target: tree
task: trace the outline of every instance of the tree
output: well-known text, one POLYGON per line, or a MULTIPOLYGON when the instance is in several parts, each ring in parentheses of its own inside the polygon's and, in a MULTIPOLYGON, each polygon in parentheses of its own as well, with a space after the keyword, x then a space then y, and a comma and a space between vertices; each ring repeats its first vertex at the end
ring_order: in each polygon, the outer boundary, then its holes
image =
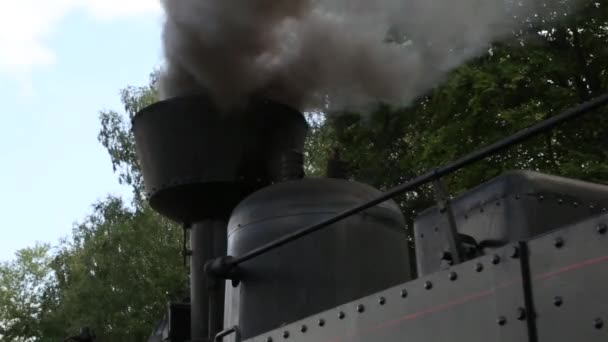
POLYGON ((34 247, 22 249, 16 252, 16 259, 11 262, 5 262, 0 265, 0 338, 4 341, 29 341, 33 338, 43 336, 38 322, 43 319, 48 312, 50 302, 47 296, 47 287, 52 281, 52 276, 50 270, 50 259, 48 253, 50 248, 49 244, 38 244, 34 247))
POLYGON ((56 308, 54 322, 63 321, 64 334, 75 331, 82 326, 91 326, 100 340, 115 341, 145 340, 155 323, 164 313, 167 301, 181 299, 184 295, 183 290, 187 289, 185 268, 180 257, 181 247, 181 228, 168 222, 147 207, 135 212, 130 211, 119 198, 109 198, 95 205, 93 214, 74 228, 72 240, 64 242, 53 263, 53 269, 57 277, 56 288, 59 304, 56 308))
POLYGON ((100 142, 107 149, 120 182, 131 186, 135 196, 133 206, 127 206, 120 198, 110 197, 93 205, 93 213, 82 222, 74 227, 71 238, 62 242, 51 265, 57 281, 51 287, 56 299, 56 305, 52 314, 40 323, 47 328, 46 336, 64 337, 73 333, 83 326, 92 327, 101 340, 122 341, 145 340, 155 323, 164 313, 167 301, 181 299, 187 291, 187 272, 181 257, 182 228, 155 213, 147 204, 143 195, 143 182, 135 153, 133 136, 127 122, 141 109, 157 100, 156 72, 151 74, 150 84, 142 87, 128 87, 121 91, 121 99, 124 105, 125 115, 115 111, 100 112, 101 129, 98 137, 100 142))

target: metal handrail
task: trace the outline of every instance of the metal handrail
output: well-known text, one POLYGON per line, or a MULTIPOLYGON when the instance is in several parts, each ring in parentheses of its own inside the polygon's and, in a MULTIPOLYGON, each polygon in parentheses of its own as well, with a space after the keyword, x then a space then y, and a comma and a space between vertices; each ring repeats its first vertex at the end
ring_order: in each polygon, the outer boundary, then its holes
POLYGON ((341 212, 332 217, 315 224, 311 225, 261 246, 238 257, 223 257, 210 262, 207 269, 210 274, 227 277, 231 270, 238 265, 297 239, 305 236, 390 199, 395 196, 411 190, 427 183, 437 180, 466 166, 481 160, 495 153, 542 133, 550 130, 556 126, 584 115, 600 107, 608 105, 608 93, 569 109, 557 115, 533 125, 495 143, 466 155, 444 166, 435 169, 391 189, 374 199, 341 212))
POLYGON ((221 342, 224 338, 224 337, 228 336, 232 334, 235 334, 235 342, 240 342, 241 338, 240 331, 237 325, 227 329, 220 332, 216 334, 214 338, 214 342, 221 342))

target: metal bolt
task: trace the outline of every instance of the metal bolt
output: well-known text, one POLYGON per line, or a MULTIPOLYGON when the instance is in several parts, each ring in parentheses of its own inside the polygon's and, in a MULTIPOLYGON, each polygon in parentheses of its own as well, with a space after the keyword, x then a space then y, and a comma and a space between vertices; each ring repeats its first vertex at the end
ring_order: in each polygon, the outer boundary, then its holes
POLYGON ((481 272, 483 269, 483 264, 479 263, 477 263, 475 269, 477 272, 481 272))
POLYGON ((517 309, 517 319, 520 320, 524 320, 526 317, 526 311, 525 309, 520 307, 520 308, 517 309))
POLYGON ((596 227, 596 231, 600 234, 605 234, 608 230, 608 226, 606 224, 602 223, 596 227))
POLYGON ((563 199, 559 198, 557 201, 557 203, 561 205, 563 203, 563 199))
POLYGON ((344 319, 345 317, 345 313, 341 311, 340 313, 339 311, 338 318, 340 319, 344 319))
POLYGON ((597 329, 601 329, 603 327, 604 323, 602 319, 600 318, 596 318, 594 321, 594 327, 597 329))
POLYGON ((542 195, 541 195, 538 197, 539 201, 543 201, 544 200, 544 196, 542 195))
POLYGON ((511 248, 510 257, 513 258, 517 258, 519 255, 519 248, 516 246, 512 246, 511 248))
POLYGON ((560 237, 558 237, 554 239, 554 246, 557 248, 562 248, 564 244, 564 240, 560 237))
POLYGON ((283 338, 287 339, 289 336, 289 332, 288 331, 284 331, 283 336, 283 338))
POLYGON ((360 304, 358 305, 357 306, 357 311, 360 313, 364 312, 365 308, 364 305, 360 304))
POLYGON ((402 298, 406 298, 408 295, 408 294, 407 290, 403 289, 402 291, 401 289, 401 296, 402 298))
POLYGON ((321 319, 319 319, 318 324, 320 326, 324 326, 325 324, 325 320, 321 319))
POLYGON ((379 303, 380 305, 384 305, 386 303, 386 299, 384 297, 380 297, 379 299, 379 303))
POLYGON ((455 281, 458 277, 457 273, 455 272, 450 272, 449 277, 449 278, 451 281, 455 281))
POLYGON ((492 258, 492 263, 496 265, 497 264, 500 262, 500 256, 496 255, 495 254, 492 258))
POLYGON ((424 287, 427 291, 428 290, 432 289, 433 285, 432 282, 428 281, 426 281, 424 285, 424 287))
POLYGON ((304 333, 308 330, 307 326, 306 325, 302 325, 300 329, 301 332, 304 333))
POLYGON ((579 205, 579 203, 578 202, 574 202, 573 205, 574 207, 578 207, 579 205))
POLYGON ((594 210, 595 209, 595 205, 594 204, 590 204, 589 207, 590 210, 594 210))
POLYGON ((506 324, 507 321, 505 317, 504 316, 500 316, 497 320, 497 323, 502 326, 506 324))
POLYGON ((555 298, 554 296, 553 302, 556 307, 558 307, 562 305, 563 304, 563 300, 562 297, 558 296, 556 296, 555 298))

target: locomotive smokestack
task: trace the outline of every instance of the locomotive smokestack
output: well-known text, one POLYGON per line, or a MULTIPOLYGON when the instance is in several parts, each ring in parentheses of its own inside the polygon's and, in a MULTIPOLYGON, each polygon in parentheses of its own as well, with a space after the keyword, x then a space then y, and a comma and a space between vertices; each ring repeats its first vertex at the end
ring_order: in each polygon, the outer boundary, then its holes
POLYGON ((197 95, 162 101, 145 108, 133 118, 133 128, 137 153, 150 203, 155 210, 167 217, 184 224, 191 232, 191 341, 207 341, 222 328, 224 289, 221 283, 207 278, 202 269, 208 260, 225 255, 227 244, 227 221, 232 210, 243 198, 256 190, 283 179, 288 169, 290 176, 300 176, 301 163, 285 157, 302 154, 307 128, 306 121, 298 111, 278 103, 265 100, 252 100, 239 110, 230 113, 222 112, 208 97, 197 95))

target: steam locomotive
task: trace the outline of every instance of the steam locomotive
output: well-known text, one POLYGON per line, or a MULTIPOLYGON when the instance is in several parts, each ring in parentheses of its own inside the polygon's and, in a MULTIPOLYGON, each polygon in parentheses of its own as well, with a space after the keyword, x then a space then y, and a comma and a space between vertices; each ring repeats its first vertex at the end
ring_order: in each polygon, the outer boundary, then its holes
POLYGON ((348 342, 394 341, 441 342, 536 341, 608 341, 608 241, 608 186, 529 171, 510 171, 454 198, 445 193, 440 178, 505 148, 608 104, 608 94, 576 107, 388 191, 384 193, 368 185, 340 178, 340 171, 330 172, 326 178, 305 177, 303 169, 303 149, 308 127, 302 114, 286 105, 266 100, 252 100, 248 106, 231 112, 222 112, 205 96, 188 96, 158 102, 142 110, 132 121, 137 151, 151 207, 161 214, 182 224, 189 238, 190 301, 169 303, 167 313, 151 334, 149 341, 348 342), (417 277, 413 276, 403 213, 391 197, 431 183, 436 191, 437 204, 420 213, 414 222, 417 277))

